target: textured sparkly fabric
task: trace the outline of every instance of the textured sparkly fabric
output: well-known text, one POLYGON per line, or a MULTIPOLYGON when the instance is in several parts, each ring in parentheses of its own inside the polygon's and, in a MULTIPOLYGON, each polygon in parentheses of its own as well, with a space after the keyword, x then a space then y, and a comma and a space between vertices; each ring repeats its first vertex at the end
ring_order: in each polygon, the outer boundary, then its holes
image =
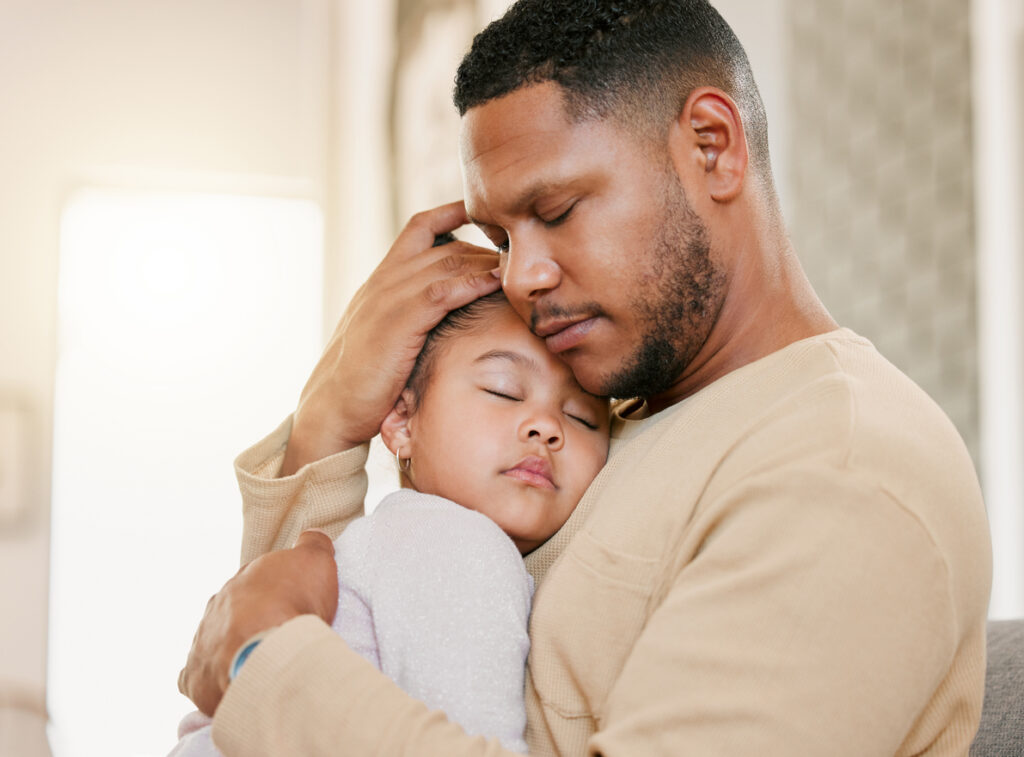
MULTIPOLYGON (((973 465, 952 424, 926 395, 862 339, 844 329, 797 342, 730 373, 691 397, 645 420, 616 419, 609 459, 558 536, 526 557, 527 568, 539 579, 531 617, 526 700, 530 754, 623 757, 687 754, 963 757, 978 726, 984 689, 986 612, 992 570, 988 525, 973 465)), ((341 741, 348 756, 403 755, 422 757, 479 757, 503 754, 497 743, 470 738, 408 697, 312 616, 289 620, 265 639, 225 695, 213 728, 230 755, 332 755, 341 741)), ((288 435, 286 425, 238 459, 249 538, 245 550, 265 549, 283 530, 318 525, 338 533, 352 517, 364 491, 357 470, 366 451, 351 450, 315 463, 292 478, 269 480, 255 473, 258 463, 273 472, 288 435)))
MULTIPOLYGON (((395 681, 405 692, 435 710, 440 710, 469 734, 497 738, 506 750, 525 752, 524 676, 529 644, 527 629, 533 583, 514 544, 491 519, 442 498, 404 489, 386 496, 370 516, 354 520, 334 544, 339 578, 339 607, 332 626, 351 648, 395 681)), ((193 712, 179 726, 179 743, 169 757, 213 757, 220 754, 210 741, 210 719, 193 712)))
POLYGON ((339 609, 332 627, 359 653, 396 682, 403 690, 432 709, 442 710, 470 734, 498 738, 507 749, 525 752, 524 676, 529 644, 527 629, 533 583, 514 544, 491 519, 439 497, 404 490, 387 495, 371 516, 355 520, 335 542, 340 584, 339 609))

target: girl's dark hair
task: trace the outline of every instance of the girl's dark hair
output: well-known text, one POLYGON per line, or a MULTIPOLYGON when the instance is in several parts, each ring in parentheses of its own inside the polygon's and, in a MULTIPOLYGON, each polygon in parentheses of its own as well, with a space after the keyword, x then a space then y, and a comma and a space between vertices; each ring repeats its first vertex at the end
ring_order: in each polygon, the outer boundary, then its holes
POLYGON ((503 291, 499 290, 448 313, 428 334, 405 387, 413 393, 413 410, 423 396, 430 381, 440 349, 446 341, 458 335, 477 328, 486 323, 497 310, 508 306, 508 301, 503 291))

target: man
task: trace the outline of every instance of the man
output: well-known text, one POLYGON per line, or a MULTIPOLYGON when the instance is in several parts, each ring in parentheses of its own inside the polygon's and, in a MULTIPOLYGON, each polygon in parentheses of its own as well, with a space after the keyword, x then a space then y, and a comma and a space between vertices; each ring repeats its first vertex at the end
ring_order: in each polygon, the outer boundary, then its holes
MULTIPOLYGON (((401 389, 426 331, 448 310, 501 285, 519 314, 592 392, 640 399, 619 405, 611 459, 562 531, 526 558, 539 584, 532 619, 527 694, 531 754, 964 755, 981 716, 990 559, 987 525, 974 471, 954 428, 934 404, 865 341, 834 323, 807 282, 787 238, 772 183, 763 111, 744 53, 724 20, 703 0, 609 2, 522 0, 480 35, 458 71, 455 100, 463 116, 461 150, 467 200, 414 218, 350 307, 307 386, 293 420, 238 459, 246 511, 245 560, 289 543, 309 524, 339 530, 361 507, 365 447, 401 389), (493 255, 463 243, 430 250, 432 238, 469 220, 499 247, 498 272, 493 255)), ((215 718, 215 735, 226 754, 500 754, 403 694, 331 634, 333 563, 327 538, 306 532, 295 549, 266 554, 242 570, 211 602, 182 677, 182 689, 215 718), (261 640, 235 680, 228 682, 232 656, 259 632, 261 640)))

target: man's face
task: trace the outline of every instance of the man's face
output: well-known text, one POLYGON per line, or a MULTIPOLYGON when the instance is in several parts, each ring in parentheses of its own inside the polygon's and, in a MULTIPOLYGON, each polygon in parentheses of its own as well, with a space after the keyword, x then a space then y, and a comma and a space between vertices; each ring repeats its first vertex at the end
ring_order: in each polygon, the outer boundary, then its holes
POLYGON ((525 88, 472 109, 464 116, 461 149, 468 214, 502 251, 502 286, 517 313, 573 371, 582 386, 593 393, 621 397, 654 396, 672 387, 705 342, 724 298, 724 276, 711 259, 708 232, 690 206, 665 149, 639 139, 607 119, 573 123, 566 117, 559 86, 548 82, 525 88))

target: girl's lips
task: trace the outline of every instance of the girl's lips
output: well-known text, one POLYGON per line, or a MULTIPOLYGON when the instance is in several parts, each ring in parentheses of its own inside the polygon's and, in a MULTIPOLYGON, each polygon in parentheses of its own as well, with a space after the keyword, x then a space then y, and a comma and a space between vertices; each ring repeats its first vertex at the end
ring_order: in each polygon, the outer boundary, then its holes
POLYGON ((502 471, 503 474, 516 479, 528 485, 538 488, 552 490, 556 488, 553 480, 550 463, 545 459, 535 456, 529 456, 521 461, 514 467, 502 471))
POLYGON ((595 326, 597 321, 596 317, 592 317, 573 323, 543 338, 548 350, 555 354, 569 350, 579 345, 591 329, 595 326))

